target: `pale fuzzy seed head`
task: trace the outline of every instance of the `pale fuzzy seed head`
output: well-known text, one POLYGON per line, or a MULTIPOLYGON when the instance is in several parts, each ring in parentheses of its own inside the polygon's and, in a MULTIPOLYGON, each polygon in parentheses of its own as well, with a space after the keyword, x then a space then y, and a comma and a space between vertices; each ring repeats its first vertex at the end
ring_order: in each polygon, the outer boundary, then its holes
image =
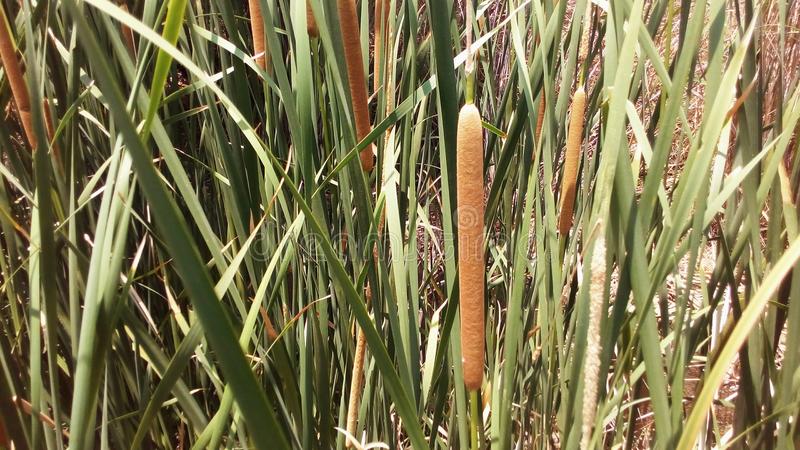
POLYGON ((602 300, 606 276, 606 247, 605 238, 601 235, 596 239, 591 260, 590 271, 591 269, 591 284, 590 295, 594 301, 595 299, 602 300))
POLYGON ((601 235, 596 239, 590 264, 589 311, 587 337, 587 348, 585 356, 583 374, 584 378, 583 395, 582 426, 582 449, 588 449, 592 430, 596 417, 597 399, 597 391, 599 380, 599 368, 601 348, 600 340, 601 328, 603 317, 604 294, 606 278, 606 246, 604 237, 601 235))

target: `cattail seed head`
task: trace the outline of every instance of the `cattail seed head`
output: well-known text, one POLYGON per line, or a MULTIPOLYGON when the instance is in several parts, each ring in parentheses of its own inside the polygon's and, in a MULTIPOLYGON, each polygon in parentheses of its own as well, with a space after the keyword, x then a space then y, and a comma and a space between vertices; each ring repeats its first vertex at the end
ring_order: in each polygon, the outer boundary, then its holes
POLYGON ((561 204, 558 228, 560 236, 566 236, 572 225, 572 219, 575 197, 578 166, 580 159, 580 154, 584 124, 586 97, 585 91, 581 85, 576 91, 573 96, 572 108, 565 152, 560 199, 561 204))
POLYGON ((32 121, 30 100, 20 63, 17 57, 16 50, 10 28, 13 22, 9 21, 7 17, 3 6, 0 4, 0 58, 14 98, 19 116, 20 121, 32 150, 37 147, 38 140, 34 131, 32 121))
MULTIPOLYGON (((136 51, 134 36, 132 30, 126 24, 121 24, 121 32, 123 41, 131 57, 135 57, 136 51)), ((125 12, 129 12, 128 5, 124 2, 120 4, 120 8, 125 12)))
POLYGON ((544 122, 544 115, 546 107, 546 102, 544 94, 542 94, 541 99, 539 104, 535 134, 535 144, 538 144, 540 140, 544 122))
POLYGON ((604 304, 604 294, 606 278, 606 246, 604 238, 601 234, 595 243, 590 265, 589 308, 587 339, 587 347, 584 364, 583 375, 584 375, 582 417, 582 443, 581 448, 588 449, 592 430, 596 416, 601 346, 600 337, 601 323, 603 319, 602 309, 604 304))
MULTIPOLYGON (((357 329, 356 336, 356 344, 348 405, 348 409, 346 425, 346 429, 350 436, 355 436, 361 394, 363 381, 363 371, 366 347, 366 338, 360 326, 356 323, 355 325, 357 329)), ((368 282, 365 287, 364 295, 367 306, 371 303, 372 297, 372 292, 370 283, 368 282)), ((350 448, 353 444, 349 435, 346 441, 346 448, 350 448)), ((377 247, 374 247, 374 252, 377 253, 377 247)))
POLYGON ((277 340, 279 334, 274 327, 272 322, 265 308, 262 306, 259 311, 261 316, 264 323, 266 334, 269 342, 271 343, 277 340))
MULTIPOLYGON (((350 91, 357 139, 361 141, 371 132, 366 82, 363 65, 358 19, 356 11, 355 0, 337 0, 338 11, 342 36, 350 91)), ((360 158, 362 166, 365 171, 371 171, 374 165, 374 157, 373 144, 361 151, 360 158)))
POLYGON ((51 152, 53 156, 56 161, 60 161, 60 148, 57 142, 54 141, 55 134, 56 128, 53 122, 52 117, 52 108, 50 107, 50 103, 47 99, 43 99, 43 110, 48 140, 52 142, 52 147, 51 152))
POLYGON ((461 108, 458 121, 457 150, 457 202, 459 281, 461 325, 461 345, 465 385, 470 390, 480 389, 483 377, 484 353, 484 281, 485 271, 483 229, 484 214, 483 153, 483 137, 480 113, 476 106, 470 103, 461 108))
POLYGON ((315 38, 319 36, 319 32, 315 18, 310 4, 307 0, 306 4, 307 8, 306 14, 307 12, 306 20, 307 18, 307 32, 310 37, 315 38))
POLYGON ((266 70, 267 59, 265 43, 264 24, 261 8, 260 0, 248 0, 249 4, 251 29, 253 38, 253 43, 255 59, 256 64, 263 70, 266 70))
MULTIPOLYGON (((355 436, 361 394, 363 381, 363 370, 366 348, 365 335, 359 326, 357 333, 356 347, 353 366, 353 371, 351 381, 347 420, 347 431, 350 435, 355 436)), ((346 444, 346 448, 350 448, 353 443, 348 436, 346 444)))

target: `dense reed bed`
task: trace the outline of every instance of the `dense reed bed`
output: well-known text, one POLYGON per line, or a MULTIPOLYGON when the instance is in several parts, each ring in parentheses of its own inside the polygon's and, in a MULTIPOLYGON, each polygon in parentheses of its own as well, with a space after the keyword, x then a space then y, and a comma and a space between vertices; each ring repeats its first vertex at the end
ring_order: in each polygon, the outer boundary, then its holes
POLYGON ((302 0, 194 1, 25 0, 0 4, 0 107, 0 449, 251 448, 577 449, 582 448, 790 448, 798 446, 800 305, 799 238, 800 3, 775 0, 456 1, 382 0, 302 0))

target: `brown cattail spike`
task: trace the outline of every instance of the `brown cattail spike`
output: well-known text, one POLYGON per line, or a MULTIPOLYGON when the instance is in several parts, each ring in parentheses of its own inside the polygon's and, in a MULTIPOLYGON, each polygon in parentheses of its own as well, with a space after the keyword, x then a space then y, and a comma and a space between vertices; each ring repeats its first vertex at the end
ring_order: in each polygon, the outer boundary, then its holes
MULTIPOLYGON (((367 90, 362 57, 358 18, 356 11, 355 0, 337 0, 338 10, 344 47, 349 86, 351 95, 353 112, 355 123, 357 141, 363 140, 370 133, 371 129, 369 114, 367 90)), ((374 165, 373 146, 371 145, 361 151, 360 158, 362 166, 365 171, 371 171, 374 165)))
MULTIPOLYGON (((121 32, 123 41, 131 56, 131 57, 135 57, 136 51, 134 36, 132 31, 127 25, 121 24, 121 32)), ((124 2, 120 4, 120 8, 126 12, 129 12, 128 5, 124 2)))
POLYGON ((560 199, 561 205, 558 229, 561 236, 566 236, 571 228, 576 186, 578 165, 580 160, 580 154, 584 124, 586 97, 585 91, 581 85, 576 91, 573 96, 572 108, 565 152, 560 199))
POLYGON ((11 23, 8 19, 2 5, 0 5, 0 58, 14 98, 21 123, 32 150, 37 147, 38 141, 32 124, 30 99, 20 64, 16 54, 16 51, 10 28, 11 23))
POLYGON ((261 316, 264 323, 266 333, 269 343, 276 341, 279 336, 278 331, 274 327, 270 318, 265 308, 261 306, 259 311, 261 316))
POLYGON ((307 21, 307 32, 309 37, 316 38, 319 36, 319 32, 312 8, 308 0, 306 4, 307 8, 307 13, 306 17, 307 21))
MULTIPOLYGON (((365 335, 359 326, 357 333, 357 339, 350 390, 350 394, 348 406, 347 425, 347 430, 350 435, 355 436, 360 399, 363 381, 363 368, 366 348, 365 335)), ((349 436, 346 442, 346 447, 350 448, 353 443, 349 436)))
POLYGON ((43 110, 45 121, 45 123, 48 139, 52 144, 51 152, 53 157, 56 161, 60 161, 60 148, 57 142, 54 140, 56 128, 53 122, 52 117, 52 108, 50 107, 50 103, 47 99, 43 99, 43 110))
POLYGON ((250 13, 251 28, 253 39, 254 54, 256 63, 262 70, 266 70, 267 58, 265 44, 264 23, 261 8, 260 0, 248 0, 250 13))
POLYGON ((537 146, 540 141, 544 122, 544 117, 546 106, 546 102, 544 93, 542 93, 541 98, 539 105, 538 111, 536 128, 535 133, 535 143, 537 146))
POLYGON ((484 277, 485 273, 483 232, 484 212, 483 153, 483 139, 480 113, 474 103, 465 104, 459 113, 457 143, 457 215, 460 305, 461 325, 461 345, 465 385, 470 391, 480 389, 483 376, 484 354, 484 277))

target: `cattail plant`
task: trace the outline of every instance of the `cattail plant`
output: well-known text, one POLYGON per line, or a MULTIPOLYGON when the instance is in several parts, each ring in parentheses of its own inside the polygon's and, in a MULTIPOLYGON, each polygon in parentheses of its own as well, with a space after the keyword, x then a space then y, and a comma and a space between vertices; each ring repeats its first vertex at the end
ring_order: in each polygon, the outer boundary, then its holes
POLYGON ((572 220, 578 169, 584 124, 584 119, 586 96, 583 86, 579 86, 573 96, 569 126, 565 151, 560 198, 560 211, 558 227, 560 236, 566 236, 572 225, 572 220))
POLYGON ((264 24, 261 8, 260 0, 249 0, 249 4, 251 31, 253 38, 253 48, 256 63, 262 70, 266 70, 267 63, 267 59, 265 43, 264 24))
POLYGON ((312 8, 308 0, 306 3, 307 9, 306 7, 307 32, 310 37, 315 38, 319 36, 319 32, 312 8))
MULTIPOLYGON (((470 408, 471 412, 470 435, 472 450, 478 449, 479 394, 483 378, 485 332, 484 319, 484 283, 485 271, 483 230, 484 216, 483 159, 483 136, 480 112, 474 103, 475 91, 475 55, 472 49, 472 27, 467 25, 466 44, 468 52, 465 68, 466 81, 465 88, 465 104, 460 110, 457 125, 457 145, 456 164, 458 260, 461 328, 461 344, 464 385, 470 393, 470 408)), ((473 13, 472 6, 467 4, 467 24, 471 24, 473 13)))
MULTIPOLYGON (((560 236, 566 237, 572 225, 578 167, 579 166, 584 126, 586 103, 586 93, 583 85, 585 80, 582 71, 578 79, 578 86, 573 95, 565 152, 560 197, 560 208, 558 228, 560 236)), ((589 35, 589 21, 591 9, 591 2, 587 2, 584 18, 584 27, 581 33, 578 55, 578 67, 582 66, 588 53, 589 35)))
POLYGON ((593 425, 595 421, 597 402, 601 345, 600 340, 601 323, 603 318, 604 293, 606 278, 606 246, 604 237, 601 230, 595 243, 590 265, 589 308, 586 350, 583 371, 583 378, 582 433, 581 449, 588 449, 593 425))
POLYGON ((19 118, 31 149, 35 149, 38 142, 32 123, 30 99, 19 61, 17 57, 15 47, 10 28, 11 22, 9 22, 5 12, 4 7, 0 4, 0 49, 0 58, 16 104, 19 118))
MULTIPOLYGON (((361 328, 356 324, 357 329, 356 344, 356 352, 354 357, 353 372, 351 382, 350 396, 348 403, 348 412, 346 425, 346 429, 350 436, 355 436, 359 406, 363 381, 363 371, 366 347, 366 338, 361 328)), ((376 242, 373 246, 373 258, 377 266, 379 255, 378 244, 384 228, 385 220, 385 209, 381 215, 378 227, 378 238, 376 242)), ((370 283, 368 281, 365 287, 365 297, 367 308, 371 304, 372 296, 372 291, 370 283)), ((345 447, 349 448, 353 445, 351 440, 348 436, 345 447)))
MULTIPOLYGON (((358 18, 356 13, 355 0, 338 0, 337 2, 347 70, 357 139, 361 141, 371 132, 366 82, 363 67, 358 18)), ((362 166, 365 171, 371 171, 374 165, 374 156, 373 146, 371 145, 361 151, 360 158, 362 166)))

